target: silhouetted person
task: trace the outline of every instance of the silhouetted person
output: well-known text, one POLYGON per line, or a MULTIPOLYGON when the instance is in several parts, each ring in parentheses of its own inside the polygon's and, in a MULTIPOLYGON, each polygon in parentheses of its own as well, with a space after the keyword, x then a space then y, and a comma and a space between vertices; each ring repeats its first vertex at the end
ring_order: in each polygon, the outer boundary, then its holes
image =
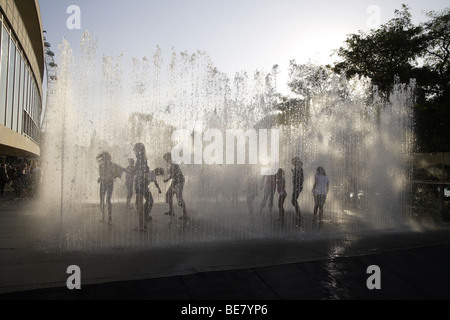
POLYGON ((147 221, 151 219, 148 215, 149 211, 153 203, 153 199, 150 192, 149 188, 150 178, 150 170, 148 165, 145 147, 142 143, 136 143, 134 147, 135 157, 136 155, 135 170, 135 178, 134 185, 135 183, 136 203, 136 207, 138 215, 139 223, 138 227, 134 230, 139 231, 143 231, 147 229, 147 221), (144 206, 144 196, 146 201, 144 206))
POLYGON ((188 219, 185 203, 183 197, 183 190, 185 182, 184 176, 180 168, 180 166, 172 161, 171 153, 166 153, 163 157, 166 162, 167 162, 169 166, 168 173, 169 177, 163 181, 166 183, 171 180, 172 180, 171 184, 166 194, 166 201, 169 205, 169 212, 166 213, 171 216, 175 215, 174 214, 173 205, 173 195, 176 194, 178 202, 178 205, 182 208, 183 214, 180 219, 188 219))
POLYGON ((7 173, 6 164, 2 164, 0 167, 0 195, 3 196, 4 192, 4 188, 6 183, 9 182, 9 177, 7 173))
POLYGON ((127 203, 126 205, 127 209, 131 209, 130 205, 132 197, 133 197, 134 181, 135 173, 135 168, 134 163, 135 165, 135 161, 133 158, 129 158, 131 159, 128 159, 128 165, 126 169, 125 170, 126 177, 127 197, 127 203))
POLYGON ((119 178, 124 170, 123 168, 112 162, 112 158, 109 152, 105 151, 96 156, 99 163, 99 174, 100 176, 98 180, 100 184, 100 205, 102 213, 102 218, 101 222, 105 222, 105 196, 106 198, 106 202, 108 213, 108 224, 111 225, 112 223, 112 206, 111 199, 114 187, 114 179, 119 178))
POLYGON ((315 222, 317 217, 317 212, 319 212, 319 222, 322 223, 323 217, 323 207, 326 201, 328 190, 329 192, 329 180, 326 175, 325 171, 322 167, 318 167, 316 172, 314 185, 312 190, 314 197, 314 216, 313 218, 315 222))
POLYGON ((285 189, 286 185, 286 183, 284 175, 284 170, 280 168, 279 169, 277 173, 276 178, 277 189, 279 196, 278 202, 279 216, 277 219, 279 221, 284 221, 284 202, 287 196, 287 193, 285 189))
POLYGON ((16 178, 18 183, 18 189, 19 197, 21 198, 25 198, 29 195, 28 194, 29 174, 28 165, 27 163, 24 163, 18 167, 20 168, 18 169, 16 178))
POLYGON ((300 222, 301 224, 301 213, 298 201, 298 198, 300 194, 303 189, 304 175, 302 165, 303 167, 303 163, 300 161, 299 157, 294 157, 292 160, 292 165, 294 166, 292 170, 293 178, 293 190, 291 203, 295 208, 296 218, 299 224, 300 222))
POLYGON ((154 201, 154 199, 150 189, 150 184, 153 182, 161 195, 162 192, 156 178, 157 176, 164 175, 164 171, 162 168, 158 168, 154 170, 150 170, 148 174, 148 185, 147 189, 148 189, 144 195, 146 201, 144 206, 144 210, 145 216, 148 221, 152 221, 152 217, 150 216, 154 201))
POLYGON ((262 202, 260 206, 260 212, 261 214, 265 206, 268 199, 269 201, 268 205, 269 209, 269 213, 271 214, 272 212, 274 196, 276 188, 276 174, 272 175, 265 175, 262 182, 261 189, 264 187, 264 194, 262 202))

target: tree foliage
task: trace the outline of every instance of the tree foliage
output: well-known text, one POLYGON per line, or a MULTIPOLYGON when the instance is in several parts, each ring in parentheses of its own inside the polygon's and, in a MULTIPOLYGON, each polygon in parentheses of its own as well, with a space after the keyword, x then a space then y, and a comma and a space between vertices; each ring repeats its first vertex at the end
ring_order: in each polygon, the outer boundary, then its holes
POLYGON ((395 17, 377 29, 348 35, 342 47, 335 51, 339 60, 332 66, 318 66, 310 64, 301 65, 291 60, 289 87, 296 98, 281 97, 276 107, 279 112, 277 122, 286 124, 307 123, 311 100, 320 97, 325 99, 329 96, 351 99, 354 88, 349 87, 349 79, 356 77, 360 79, 369 79, 378 98, 388 100, 396 84, 403 83, 410 83, 413 79, 415 84, 414 127, 417 139, 417 151, 428 152, 450 151, 449 137, 450 128, 450 7, 438 12, 431 11, 426 13, 428 20, 418 25, 414 25, 408 6, 402 5, 401 9, 395 11, 395 17))
POLYGON ((401 10, 395 10, 396 17, 378 28, 367 33, 360 32, 348 36, 343 47, 336 51, 341 60, 335 64, 334 69, 337 73, 342 72, 349 77, 356 75, 368 76, 386 98, 393 88, 394 79, 406 83, 415 78, 416 84, 415 126, 419 151, 450 151, 450 145, 448 138, 450 127, 450 75, 449 71, 450 51, 450 8, 437 12, 431 11, 426 14, 429 20, 419 25, 413 25, 408 7, 404 4, 401 10))

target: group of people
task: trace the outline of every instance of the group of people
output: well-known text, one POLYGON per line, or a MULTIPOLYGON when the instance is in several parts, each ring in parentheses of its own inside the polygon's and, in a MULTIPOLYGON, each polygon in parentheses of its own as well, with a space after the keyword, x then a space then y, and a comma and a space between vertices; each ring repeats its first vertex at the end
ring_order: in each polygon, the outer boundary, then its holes
POLYGON ((38 194, 39 185, 42 180, 42 171, 37 162, 30 163, 24 162, 13 165, 1 164, 0 167, 0 196, 3 196, 5 187, 6 185, 10 185, 13 188, 16 195, 21 198, 33 198, 38 194))
MULTIPOLYGON (((279 194, 278 201, 278 221, 283 221, 285 216, 284 203, 287 197, 285 171, 280 167, 275 175, 264 175, 260 189, 264 189, 263 199, 260 205, 260 212, 261 214, 268 200, 269 213, 272 213, 275 192, 279 194)), ((314 222, 319 214, 319 222, 323 221, 323 209, 329 189, 329 180, 323 167, 318 167, 316 170, 314 186, 312 190, 314 198, 314 222)), ((304 178, 303 165, 299 157, 293 157, 292 162, 293 168, 291 169, 292 175, 292 182, 293 188, 291 202, 295 209, 295 217, 298 224, 301 224, 302 217, 300 207, 298 202, 298 198, 303 189, 304 178)), ((256 183, 253 176, 248 176, 247 187, 247 201, 250 214, 253 214, 253 202, 258 193, 256 183)))
MULTIPOLYGON (((159 193, 163 193, 157 181, 157 176, 164 176, 164 168, 150 169, 147 159, 145 146, 141 143, 136 143, 133 149, 136 159, 128 158, 128 166, 124 168, 112 162, 111 154, 105 150, 96 157, 99 163, 100 203, 102 214, 101 222, 105 222, 105 212, 108 211, 108 224, 112 225, 112 207, 111 198, 114 187, 114 180, 121 177, 124 172, 126 174, 127 198, 127 208, 132 209, 131 202, 134 193, 136 197, 135 202, 139 220, 137 231, 145 231, 149 222, 152 218, 150 214, 153 206, 154 199, 149 186, 154 183, 159 193)), ((263 176, 263 180, 260 188, 265 190, 260 207, 261 214, 268 200, 269 213, 272 213, 275 192, 278 192, 278 221, 283 221, 285 217, 284 204, 287 197, 285 171, 280 167, 276 174, 263 176)), ((169 206, 169 210, 165 215, 174 216, 173 197, 177 196, 178 204, 182 209, 182 215, 180 219, 188 219, 185 202, 183 198, 185 179, 179 165, 172 161, 171 153, 167 153, 162 157, 168 164, 168 176, 163 183, 171 182, 166 194, 166 202, 169 206)), ((314 222, 318 218, 321 223, 323 219, 323 209, 329 189, 329 180, 323 167, 317 167, 315 176, 315 180, 312 191, 314 198, 314 222)), ((293 157, 292 162, 292 184, 293 188, 291 202, 295 209, 295 216, 297 224, 301 224, 302 217, 298 199, 303 189, 304 179, 303 164, 298 157, 293 157)), ((247 183, 247 202, 250 214, 253 214, 253 202, 258 193, 258 185, 253 175, 249 175, 247 183)))
MULTIPOLYGON (((154 183, 159 193, 162 193, 156 177, 164 175, 164 168, 157 168, 151 171, 147 160, 145 145, 141 143, 136 143, 133 149, 136 159, 128 158, 128 166, 124 168, 112 162, 112 158, 109 152, 105 151, 96 156, 99 163, 100 202, 100 206, 102 213, 102 222, 105 222, 105 205, 107 206, 108 218, 108 224, 112 225, 112 207, 111 198, 114 187, 114 180, 121 177, 124 172, 126 175, 127 197, 127 208, 131 210, 131 202, 134 192, 136 196, 136 209, 138 214, 139 224, 135 231, 145 231, 148 227, 148 222, 152 219, 150 214, 153 206, 154 199, 149 187, 151 183, 154 183)), ((186 220, 188 217, 185 203, 183 197, 183 191, 185 180, 184 176, 178 164, 172 161, 171 153, 166 153, 163 157, 168 164, 168 177, 163 181, 166 183, 172 181, 166 193, 166 202, 169 206, 169 211, 165 214, 174 217, 173 198, 174 194, 177 196, 178 204, 182 209, 183 213, 180 219, 186 220)))

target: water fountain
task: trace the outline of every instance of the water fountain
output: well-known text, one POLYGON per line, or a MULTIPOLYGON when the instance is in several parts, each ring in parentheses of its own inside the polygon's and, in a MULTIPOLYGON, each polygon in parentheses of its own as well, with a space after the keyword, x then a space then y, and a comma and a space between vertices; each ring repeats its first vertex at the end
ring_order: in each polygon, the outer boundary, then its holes
MULTIPOLYGON (((59 52, 58 80, 51 89, 45 126, 45 143, 42 154, 45 177, 41 206, 53 231, 44 246, 54 246, 68 250, 86 250, 108 248, 140 248, 173 246, 189 244, 277 238, 302 239, 317 236, 312 221, 313 198, 311 191, 316 167, 324 166, 331 181, 330 191, 325 208, 324 233, 345 233, 387 228, 401 228, 405 223, 406 211, 404 194, 407 183, 409 155, 414 141, 411 131, 411 109, 413 86, 396 84, 388 102, 379 98, 367 79, 349 79, 330 73, 324 74, 318 90, 310 93, 303 103, 309 107, 290 112, 290 121, 280 120, 283 114, 275 112, 273 106, 277 100, 276 89, 276 67, 268 72, 238 72, 233 79, 216 69, 206 53, 173 52, 165 64, 162 49, 157 48, 152 56, 127 60, 124 55, 104 56, 99 63, 95 38, 87 32, 83 35, 80 57, 75 57, 68 43, 63 40, 59 52), (250 217, 245 197, 246 175, 249 171, 259 172, 261 164, 244 164, 208 164, 196 161, 195 154, 191 155, 192 163, 181 165, 186 181, 184 196, 191 220, 188 225, 170 220, 164 213, 167 209, 164 196, 167 186, 160 177, 163 195, 151 187, 155 200, 149 231, 143 234, 132 231, 137 224, 136 212, 125 210, 126 191, 124 179, 116 179, 113 196, 113 226, 100 223, 98 168, 95 158, 104 149, 112 154, 113 161, 125 167, 136 142, 142 142, 146 147, 151 168, 166 167, 162 156, 177 144, 171 139, 173 132, 181 129, 191 134, 193 143, 209 129, 216 129, 224 135, 227 129, 277 129, 279 136, 279 166, 286 170, 288 197, 284 205, 288 218, 284 224, 275 222, 277 194, 272 217, 267 211, 259 213, 262 190, 254 201, 255 213, 250 217), (291 181, 291 159, 298 155, 304 163, 305 187, 299 198, 304 220, 302 229, 291 222, 293 208, 290 203, 291 181)), ((294 65, 292 70, 296 76, 310 72, 303 67, 294 65)), ((200 147, 200 156, 211 140, 205 140, 200 147)))

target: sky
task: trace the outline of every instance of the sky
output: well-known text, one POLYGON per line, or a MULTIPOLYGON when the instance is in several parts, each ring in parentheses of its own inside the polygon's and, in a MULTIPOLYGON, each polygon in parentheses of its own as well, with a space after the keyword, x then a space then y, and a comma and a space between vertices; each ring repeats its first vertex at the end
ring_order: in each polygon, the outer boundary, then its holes
POLYGON ((236 72, 244 70, 251 72, 256 70, 269 71, 273 65, 280 65, 281 79, 287 79, 287 72, 290 60, 295 60, 299 63, 305 63, 309 61, 320 64, 332 63, 338 59, 330 55, 343 44, 348 34, 367 31, 372 27, 385 23, 394 17, 394 10, 401 8, 403 2, 410 7, 414 23, 427 20, 424 11, 438 11, 448 7, 448 1, 440 0, 417 1, 375 0, 324 1, 274 0, 131 0, 127 1, 109 0, 39 0, 43 27, 46 32, 47 41, 51 43, 54 50, 63 39, 67 40, 76 53, 79 47, 82 33, 87 30, 97 39, 98 52, 105 54, 123 54, 129 57, 142 57, 153 53, 158 45, 164 53, 170 53, 173 47, 176 52, 186 51, 190 53, 205 51, 219 71, 232 75, 236 72), (79 8, 79 15, 74 11, 67 11, 73 4, 79 8))

